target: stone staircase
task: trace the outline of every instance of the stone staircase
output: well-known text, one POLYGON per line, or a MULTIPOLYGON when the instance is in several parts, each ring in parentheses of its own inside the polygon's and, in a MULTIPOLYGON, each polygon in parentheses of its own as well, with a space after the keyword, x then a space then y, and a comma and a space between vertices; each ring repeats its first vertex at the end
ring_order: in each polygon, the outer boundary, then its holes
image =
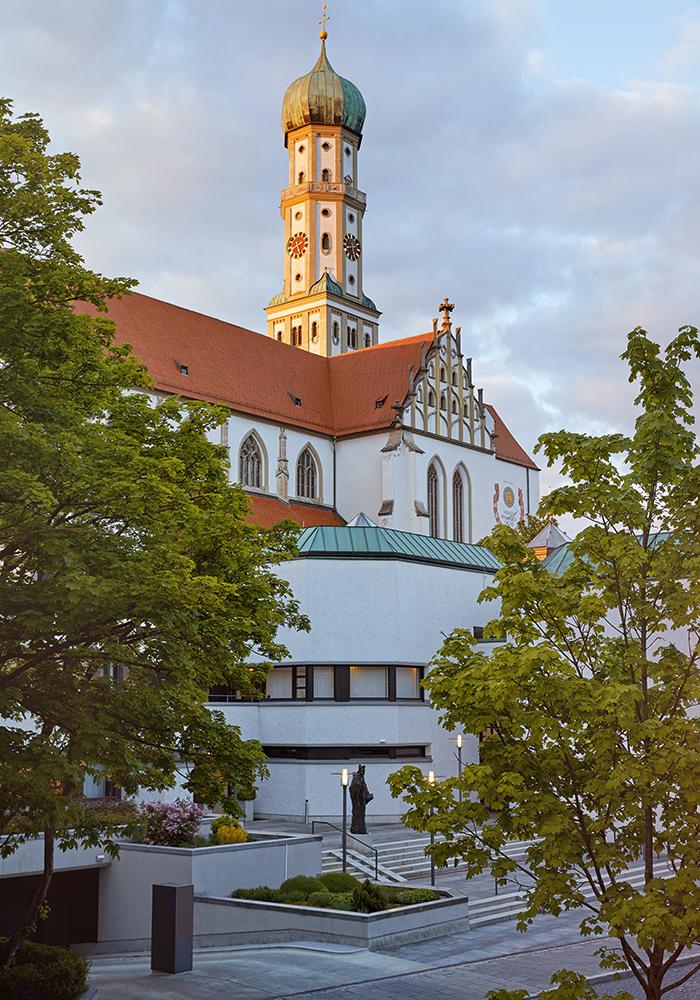
MULTIPOLYGON (((423 878, 430 873, 430 859, 425 854, 425 848, 430 844, 429 837, 377 843, 377 873, 380 881, 402 883, 414 878, 423 878)), ((498 894, 470 899, 470 925, 474 928, 513 919, 522 910, 523 898, 522 892, 502 891, 498 894)), ((373 854, 369 855, 347 849, 347 871, 359 878, 375 878, 375 859, 373 854)), ((342 871, 342 849, 335 848, 322 851, 322 871, 342 871)), ((644 865, 640 863, 631 867, 621 879, 636 889, 644 884, 644 865)), ((523 859, 532 841, 510 843, 505 849, 505 853, 517 860, 523 859)), ((583 894, 588 900, 594 895, 588 884, 582 881, 583 894)), ((466 865, 458 864, 451 872, 464 870, 466 865)), ((669 872, 656 877, 671 877, 669 872)))

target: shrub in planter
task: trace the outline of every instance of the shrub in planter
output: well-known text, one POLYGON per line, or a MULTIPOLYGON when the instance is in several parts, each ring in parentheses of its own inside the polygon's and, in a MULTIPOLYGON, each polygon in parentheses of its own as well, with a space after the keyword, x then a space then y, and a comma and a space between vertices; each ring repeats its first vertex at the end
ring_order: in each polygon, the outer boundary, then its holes
POLYGON ((319 876, 319 879, 330 893, 339 893, 352 892, 362 884, 359 880, 347 872, 337 871, 339 872, 328 872, 319 876))
MULTIPOLYGON (((24 942, 19 949, 13 963, 9 969, 0 969, 0 997, 6 1000, 71 1000, 85 990, 89 965, 85 959, 73 954, 65 948, 29 942, 24 942)), ((0 938, 0 945, 6 942, 7 938, 0 938)))
POLYGON ((255 800, 257 792, 256 788, 251 786, 251 787, 239 789, 236 794, 236 797, 238 801, 242 802, 255 800))
POLYGON ((282 901, 300 900, 301 901, 306 900, 311 893, 318 892, 325 892, 326 888, 322 882, 317 878, 309 876, 299 875, 285 880, 281 885, 279 889, 279 894, 282 901))
POLYGON ((307 900, 310 905, 318 907, 328 907, 331 896, 331 892, 325 891, 323 892, 313 892, 308 896, 307 900))
POLYGON ((327 907, 333 909, 350 911, 354 910, 353 899, 352 893, 334 893, 330 895, 327 907))
POLYGON ((262 886, 251 889, 236 889, 231 894, 231 898, 247 899, 268 902, 279 902, 279 891, 267 886, 262 886))
POLYGON ((398 906, 412 905, 422 903, 432 902, 442 898, 439 894, 429 889, 421 888, 414 888, 412 889, 405 889, 400 891, 391 897, 391 901, 398 906))
POLYGON ((136 811, 143 828, 141 840, 144 844, 176 847, 189 845, 194 843, 203 815, 202 807, 192 802, 180 799, 172 803, 151 802, 140 805, 136 811))
POLYGON ((233 817, 228 815, 218 817, 212 822, 211 827, 212 838, 215 843, 220 845, 225 844, 234 844, 246 842, 248 838, 246 832, 237 820, 233 817))
POLYGON ((387 908, 387 899, 380 887, 372 883, 366 879, 360 886, 353 891, 352 896, 353 909, 357 912, 371 913, 383 910, 387 908))

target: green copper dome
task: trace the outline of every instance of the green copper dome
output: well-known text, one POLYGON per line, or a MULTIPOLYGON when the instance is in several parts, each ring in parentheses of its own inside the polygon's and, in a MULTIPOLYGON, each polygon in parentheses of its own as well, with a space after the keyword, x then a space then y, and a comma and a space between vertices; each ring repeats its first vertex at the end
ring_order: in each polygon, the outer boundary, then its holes
POLYGON ((318 60, 310 72, 294 81, 288 88, 284 96, 281 123, 286 138, 289 131, 310 123, 330 125, 341 125, 361 136, 366 114, 366 106, 361 93, 354 84, 338 75, 331 66, 326 55, 325 40, 322 40, 321 52, 318 60))

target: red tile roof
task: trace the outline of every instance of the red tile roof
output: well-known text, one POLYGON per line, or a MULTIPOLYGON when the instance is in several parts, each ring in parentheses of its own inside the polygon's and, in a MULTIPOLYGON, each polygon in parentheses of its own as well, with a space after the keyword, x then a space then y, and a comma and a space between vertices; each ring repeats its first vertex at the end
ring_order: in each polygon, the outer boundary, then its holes
POLYGON ((530 468, 539 471, 539 468, 532 459, 518 443, 498 413, 492 405, 486 403, 486 409, 493 415, 495 427, 495 447, 496 455, 499 459, 530 468))
MULTIPOLYGON (((330 436, 342 436, 390 427, 395 415, 392 404, 403 401, 409 388, 409 365, 418 370, 422 345, 429 346, 433 333, 425 333, 326 359, 244 328, 135 292, 110 303, 108 316, 115 321, 118 341, 130 343, 148 368, 157 390, 230 406, 235 411, 265 418, 330 436), (180 374, 180 365, 187 366, 188 375, 180 374)), ((494 408, 488 407, 496 422, 496 456, 510 462, 537 468, 503 424, 494 408)), ((89 305, 78 304, 77 311, 93 311, 89 305)))
POLYGON ((345 522, 336 511, 325 507, 293 501, 286 503, 275 497, 252 494, 247 494, 251 511, 249 517, 250 521, 265 528, 270 527, 285 519, 291 519, 302 527, 323 526, 343 526, 345 522))

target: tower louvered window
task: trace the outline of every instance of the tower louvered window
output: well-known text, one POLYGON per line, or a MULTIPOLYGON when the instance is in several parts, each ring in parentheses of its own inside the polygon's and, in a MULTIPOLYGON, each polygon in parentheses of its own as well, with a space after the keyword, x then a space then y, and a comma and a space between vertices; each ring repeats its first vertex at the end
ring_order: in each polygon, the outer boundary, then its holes
POLYGON ((241 445, 239 479, 242 484, 250 487, 262 489, 263 470, 262 455, 260 447, 254 435, 250 434, 241 445))
POLYGON ((316 499, 318 494, 318 472, 315 459, 309 448, 305 448, 300 455, 297 464, 297 496, 309 499, 316 499))
POLYGON ((454 540, 460 542, 464 541, 464 486, 461 474, 456 471, 453 478, 453 534, 454 540))
POLYGON ((427 492, 429 523, 429 531, 431 537, 439 537, 439 490, 438 475, 435 466, 431 464, 428 470, 427 479, 427 492))

